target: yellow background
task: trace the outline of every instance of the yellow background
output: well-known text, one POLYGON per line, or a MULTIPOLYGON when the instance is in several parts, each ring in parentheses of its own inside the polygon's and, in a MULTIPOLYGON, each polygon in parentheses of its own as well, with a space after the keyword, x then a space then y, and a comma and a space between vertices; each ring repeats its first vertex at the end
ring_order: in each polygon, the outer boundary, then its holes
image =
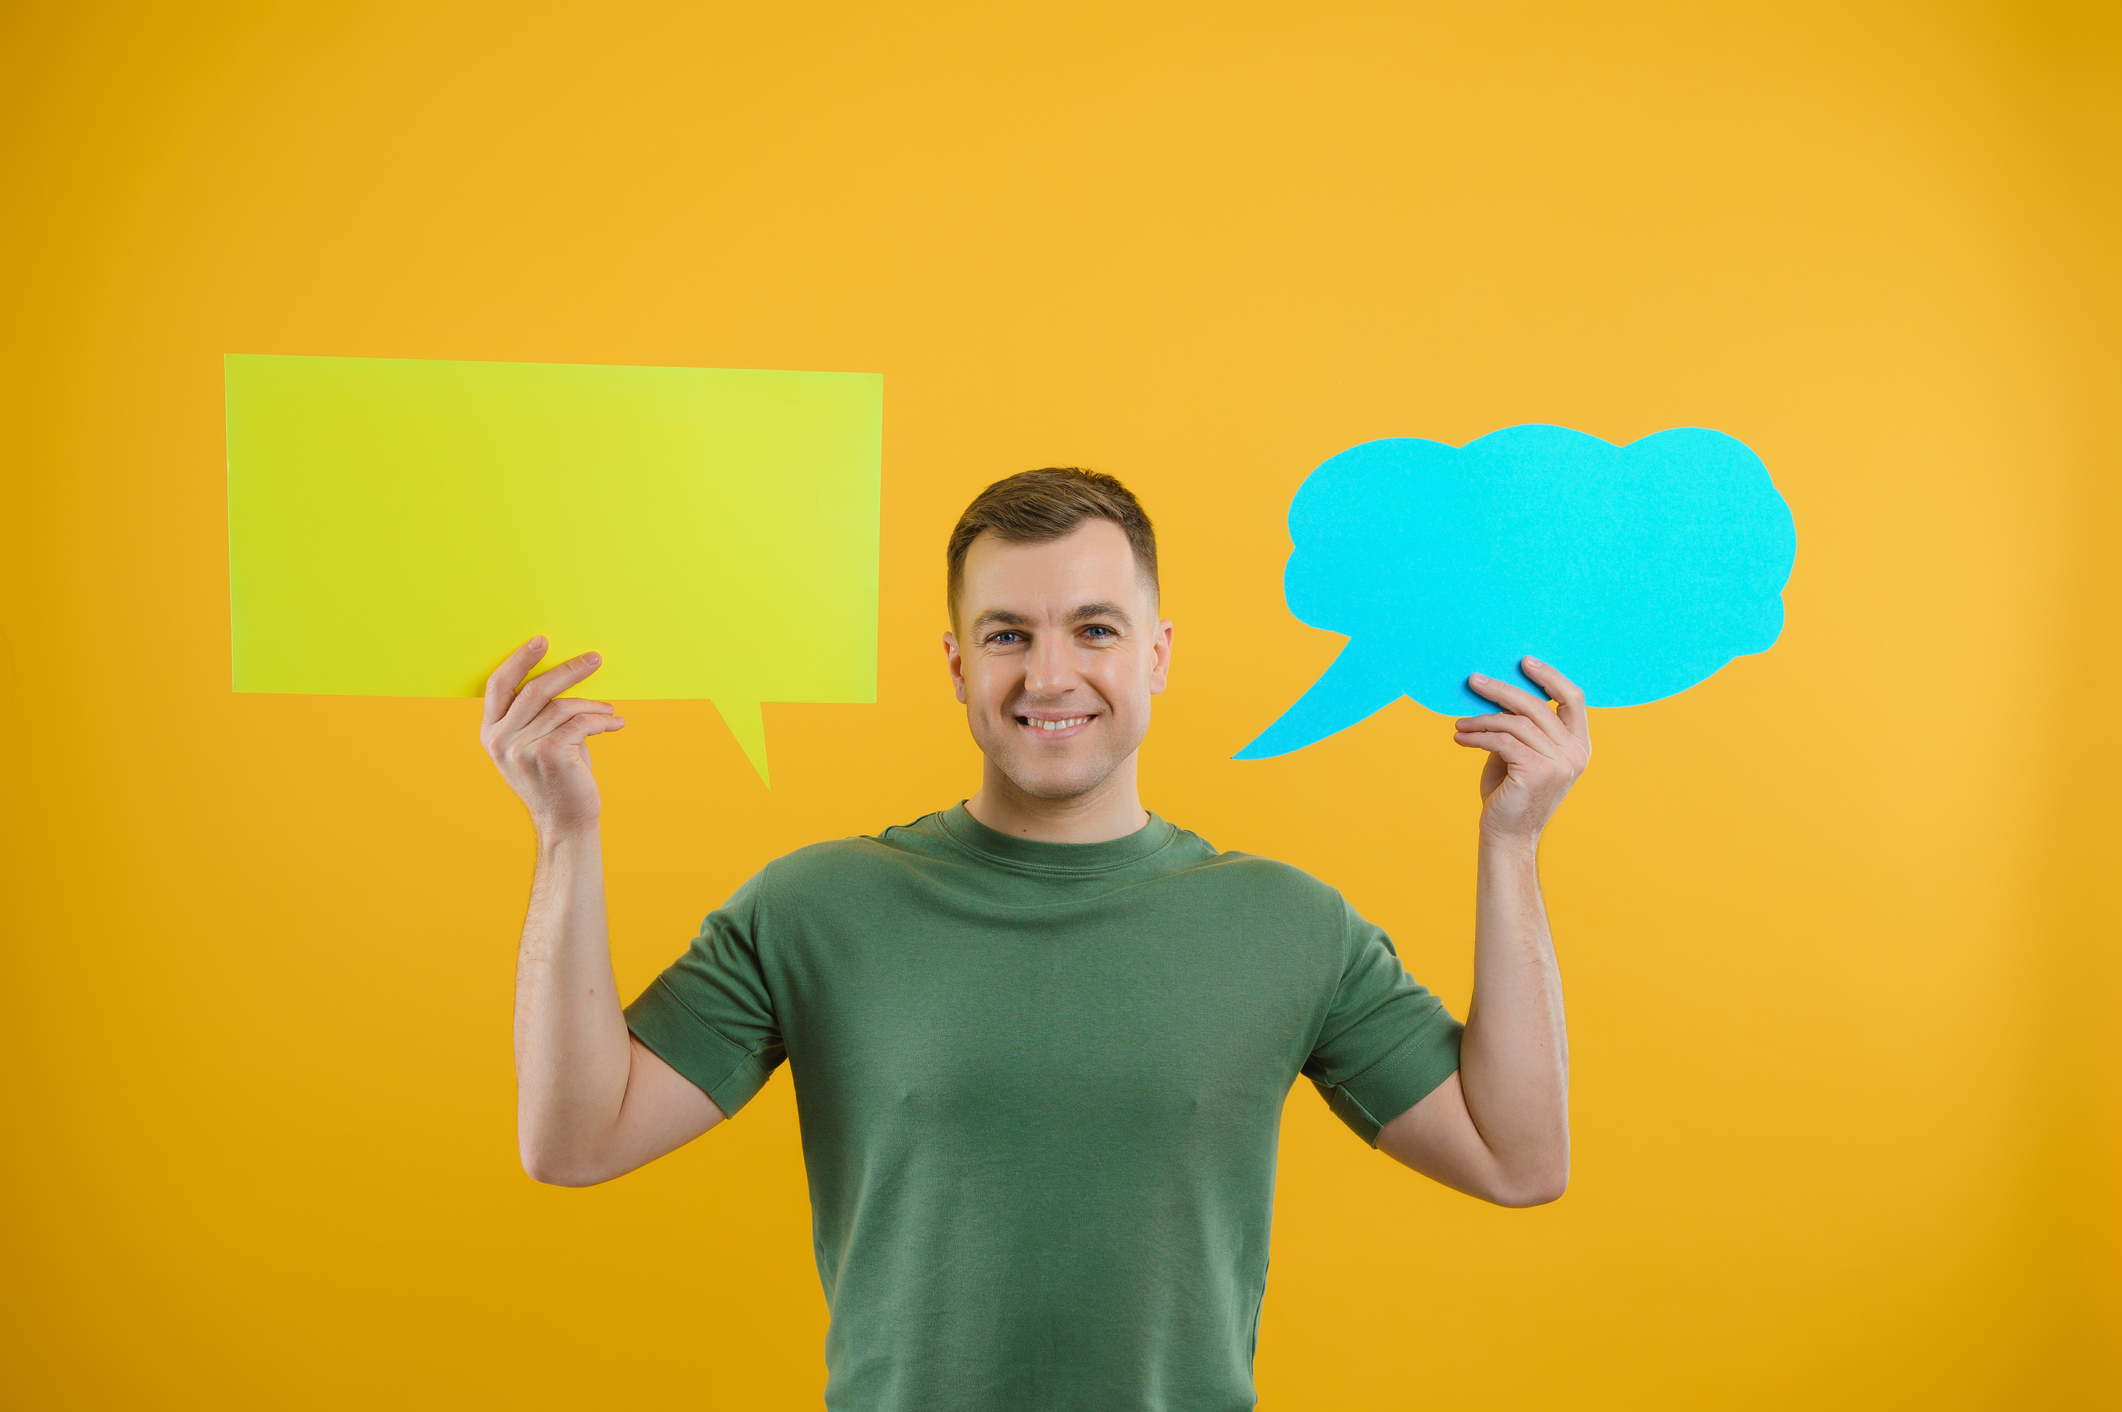
POLYGON ((1147 802, 1220 845, 1282 856, 1339 884, 1457 1009, 1467 1000, 1475 762, 1410 703, 1295 757, 1230 763, 1337 646, 1289 618, 1279 594, 1287 497, 1325 454, 1385 434, 1460 441, 1515 422, 1552 421, 1620 441, 1686 423, 1729 431, 1762 454, 1794 508, 1801 538, 1783 642, 1676 699, 1598 717, 1598 759, 1546 847, 1574 1036, 1576 1173, 1566 1200, 1535 1212, 1494 1211, 1421 1182, 1350 1139, 1304 1089, 1290 1103, 1258 1375, 1267 1408, 2096 1407, 2122 1400, 2115 895, 2115 456, 2116 42, 2110 6, 1924 3, 1379 5, 373 4, 9 6, 0 45, 6 176, 4 692, 0 1402, 21 1407, 815 1406, 823 1325, 787 1079, 711 1139, 602 1190, 539 1189, 515 1164, 508 1036, 513 938, 531 864, 527 823, 474 742, 475 702, 236 696, 228 690, 220 355, 235 352, 879 371, 887 381, 879 704, 767 708, 776 788, 764 790, 707 703, 645 703, 600 751, 620 978, 638 988, 744 875, 793 845, 908 819, 968 793, 977 769, 937 651, 943 534, 979 485, 1033 464, 1088 463, 1134 484, 1162 529, 1177 667, 1144 757, 1147 802))

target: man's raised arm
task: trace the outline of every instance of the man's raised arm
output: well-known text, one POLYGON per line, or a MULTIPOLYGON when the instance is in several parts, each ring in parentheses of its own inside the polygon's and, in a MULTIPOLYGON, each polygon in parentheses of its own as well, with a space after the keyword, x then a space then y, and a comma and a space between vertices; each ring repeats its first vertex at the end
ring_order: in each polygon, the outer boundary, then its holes
POLYGON ((546 640, 539 636, 512 653, 487 682, 480 741, 530 811, 538 838, 537 866, 519 952, 514 1028, 520 1152, 526 1172, 540 1182, 571 1186, 593 1185, 639 1167, 705 1132, 724 1117, 711 1099, 628 1034, 610 960, 599 828, 600 801, 585 745, 588 737, 624 726, 607 703, 557 695, 593 674, 602 660, 595 652, 576 657, 524 684, 524 678, 546 653, 546 640))
POLYGON ((1559 974, 1537 875, 1537 850, 1542 829, 1590 759, 1591 746, 1583 693, 1556 669, 1527 657, 1522 669, 1554 697, 1558 710, 1521 689, 1477 675, 1469 684, 1504 709, 1456 722, 1456 743, 1491 752, 1483 770, 1475 946, 1475 982, 1457 1074, 1381 1130, 1376 1146, 1395 1159, 1461 1191, 1511 1207, 1540 1204, 1561 1197, 1569 1172, 1567 1044, 1559 974))

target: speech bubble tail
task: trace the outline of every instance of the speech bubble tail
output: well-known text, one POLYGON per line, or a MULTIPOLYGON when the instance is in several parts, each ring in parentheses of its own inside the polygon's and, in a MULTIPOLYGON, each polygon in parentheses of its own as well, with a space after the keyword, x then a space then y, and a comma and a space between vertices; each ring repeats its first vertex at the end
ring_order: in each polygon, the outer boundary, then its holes
POLYGON ((1232 758, 1242 760, 1271 758, 1293 752, 1367 719, 1403 694, 1389 656, 1362 651, 1353 640, 1309 689, 1270 726, 1232 758))
POLYGON ((714 704, 762 782, 770 788, 768 760, 761 702, 753 701, 725 701, 718 698, 714 704))

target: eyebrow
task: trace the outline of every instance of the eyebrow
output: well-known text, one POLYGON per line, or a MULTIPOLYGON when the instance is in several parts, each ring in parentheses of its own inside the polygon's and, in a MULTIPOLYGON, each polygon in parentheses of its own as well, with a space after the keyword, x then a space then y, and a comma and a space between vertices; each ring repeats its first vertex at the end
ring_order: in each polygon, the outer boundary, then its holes
POLYGON ((1080 606, 1070 614, 1069 621, 1078 623, 1100 617, 1117 619, 1121 624, 1131 626, 1132 620, 1124 609, 1115 604, 1103 602, 1097 602, 1080 606))

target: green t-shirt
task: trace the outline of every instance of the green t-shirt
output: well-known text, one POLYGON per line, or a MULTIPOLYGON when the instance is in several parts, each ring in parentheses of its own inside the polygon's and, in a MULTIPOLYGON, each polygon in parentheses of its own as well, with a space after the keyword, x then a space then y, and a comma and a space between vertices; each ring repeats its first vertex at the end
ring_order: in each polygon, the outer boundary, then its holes
POLYGON ((1456 1070, 1461 1026, 1405 972, 1388 939, 1330 888, 1286 864, 1216 849, 1159 818, 1125 839, 1081 846, 1024 841, 985 828, 960 807, 882 833, 809 847, 772 862, 708 919, 690 949, 626 1011, 633 1033, 733 1115, 787 1058, 795 1084, 813 1213, 815 1257, 830 1310, 825 1403, 846 1412, 1024 1412, 1141 1409, 1230 1412, 1255 1406, 1251 1365, 1265 1281, 1279 1114, 1300 1073, 1366 1142, 1456 1070))

